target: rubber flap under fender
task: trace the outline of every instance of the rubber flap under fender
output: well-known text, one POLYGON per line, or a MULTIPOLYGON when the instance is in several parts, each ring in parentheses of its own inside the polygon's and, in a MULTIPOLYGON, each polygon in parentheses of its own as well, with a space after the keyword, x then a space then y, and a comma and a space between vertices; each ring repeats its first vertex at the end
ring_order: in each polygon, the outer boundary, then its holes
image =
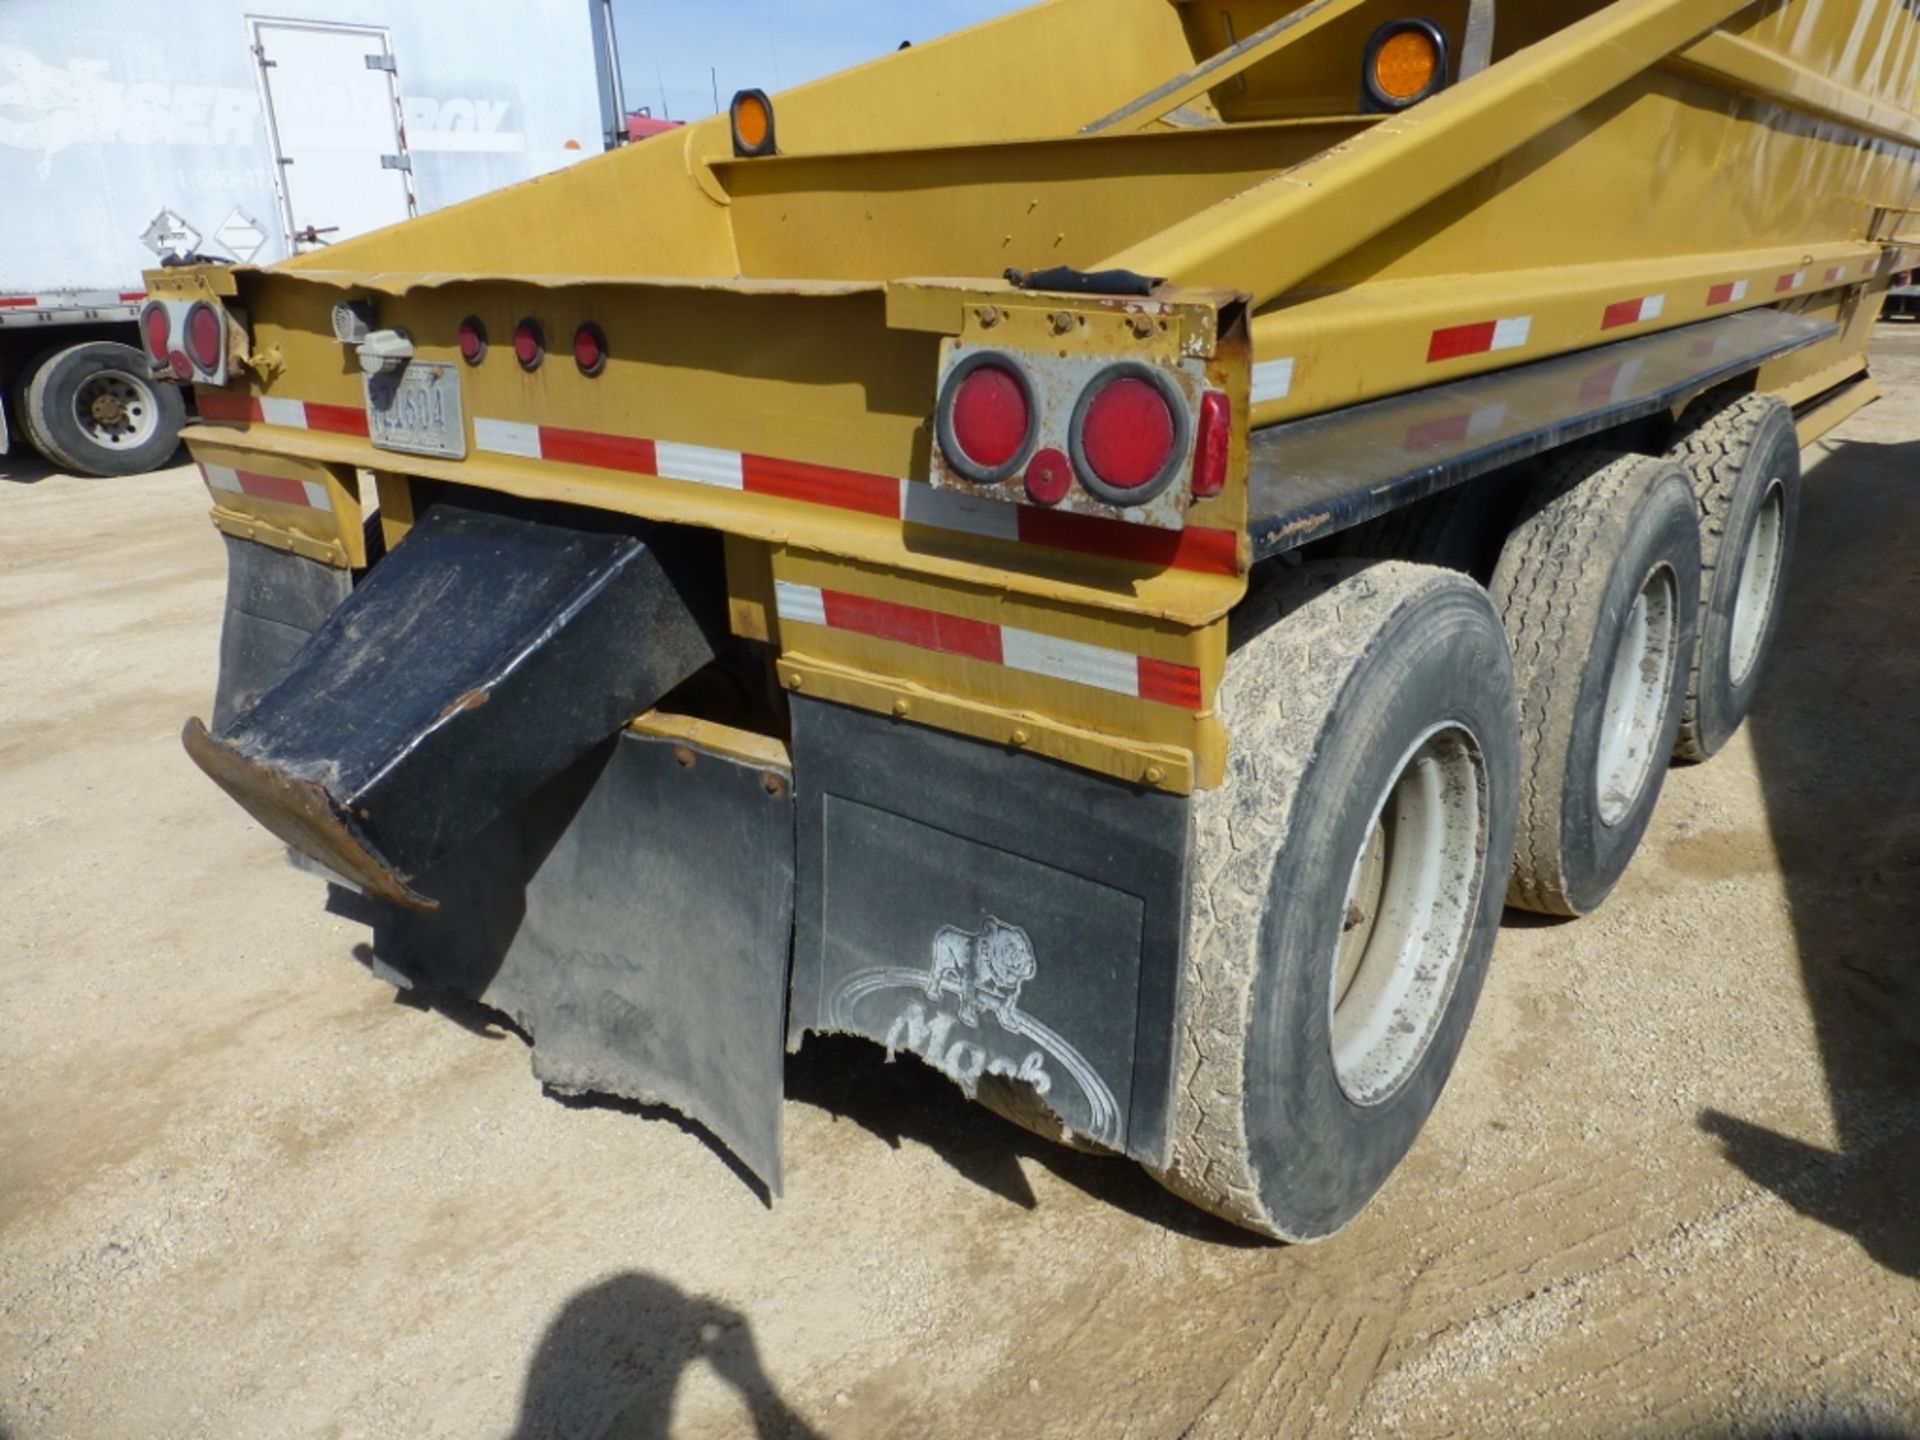
POLYGON ((214 735, 197 719, 188 722, 182 740, 194 761, 272 833, 341 876, 396 904, 433 908, 411 880, 709 661, 726 628, 719 544, 709 535, 548 507, 478 499, 435 503, 302 647, 278 681, 214 735))

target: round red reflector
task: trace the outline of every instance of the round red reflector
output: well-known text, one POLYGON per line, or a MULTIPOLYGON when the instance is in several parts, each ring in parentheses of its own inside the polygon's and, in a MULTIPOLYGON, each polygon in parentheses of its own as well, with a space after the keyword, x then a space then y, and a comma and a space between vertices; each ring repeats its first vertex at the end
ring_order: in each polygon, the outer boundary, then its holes
POLYGON ((514 347, 516 358, 523 369, 530 371, 538 368, 544 356, 544 335, 538 323, 531 319, 525 319, 515 328, 514 347))
POLYGON ((588 376, 597 376, 604 369, 607 358, 606 341, 603 333, 597 325, 587 321, 578 328, 573 338, 574 358, 579 369, 588 376))
POLYGON ((1006 465, 1017 457, 1027 438, 1031 415, 1024 387, 1007 369, 993 365, 979 365, 963 379, 953 398, 951 425, 955 440, 968 459, 981 468, 990 470, 1006 465))
POLYGON ((152 303, 146 309, 142 318, 143 331, 148 352, 153 360, 163 364, 168 362, 171 337, 171 323, 164 304, 152 303))
POLYGON ((477 317, 469 316, 460 323, 457 333, 457 341, 459 352, 468 365, 477 365, 484 359, 488 346, 484 323, 477 317))
POLYGON ((186 349, 193 362, 200 370, 215 374, 220 370, 225 337, 223 324, 212 307, 200 301, 189 310, 186 323, 186 349))
POLYGON ((1024 479, 1025 488, 1029 498, 1038 504, 1049 506, 1058 505, 1068 496, 1072 483, 1072 467, 1067 455, 1059 449, 1049 447, 1039 450, 1028 464, 1024 479))
POLYGON ((1135 491, 1159 478, 1172 457, 1176 435, 1175 420, 1166 398, 1155 384, 1133 376, 1123 376, 1107 383, 1088 402, 1081 425, 1080 443, 1085 462, 1094 477, 1115 491, 1135 491))
POLYGON ((192 363, 184 351, 176 349, 170 352, 167 363, 176 380, 183 382, 192 381, 194 373, 192 363))

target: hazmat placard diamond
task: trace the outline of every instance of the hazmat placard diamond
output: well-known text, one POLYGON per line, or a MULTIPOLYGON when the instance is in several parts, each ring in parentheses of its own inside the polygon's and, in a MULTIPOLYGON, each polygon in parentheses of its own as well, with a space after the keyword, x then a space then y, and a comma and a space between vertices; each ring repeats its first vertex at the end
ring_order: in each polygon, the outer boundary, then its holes
POLYGON ((185 258, 195 253, 203 237, 185 219, 169 208, 164 208, 151 222, 141 237, 141 241, 150 251, 163 260, 170 256, 185 258))
POLYGON ((268 237, 257 221, 241 208, 235 207, 215 232, 214 239, 233 259, 250 262, 265 244, 268 237))

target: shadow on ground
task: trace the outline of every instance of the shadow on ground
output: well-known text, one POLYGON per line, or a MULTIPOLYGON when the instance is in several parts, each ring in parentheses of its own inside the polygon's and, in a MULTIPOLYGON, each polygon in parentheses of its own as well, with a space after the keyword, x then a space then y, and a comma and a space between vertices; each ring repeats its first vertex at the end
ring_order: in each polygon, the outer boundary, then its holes
POLYGON ((1900 1275, 1920 1277, 1920 984, 1920 483, 1920 442, 1896 445, 1841 442, 1808 480, 1800 539, 1777 647, 1750 726, 1769 822, 1787 892, 1838 1143, 1834 1149, 1802 1138, 1759 1108, 1741 1115, 1708 1110, 1699 1120, 1737 1167, 1802 1213, 1854 1237, 1878 1262, 1900 1275))
POLYGON ((54 467, 23 447, 16 434, 11 452, 0 456, 0 481, 25 487, 37 484, 61 473, 54 467))
POLYGON ((806 1440, 818 1433, 787 1405, 765 1372, 749 1321, 739 1312, 642 1272, 626 1272, 574 1295, 550 1325, 530 1363, 513 1440, 551 1440, 562 1436, 590 1440, 663 1440, 670 1434, 676 1393, 685 1370, 698 1362, 709 1367, 738 1397, 759 1440, 806 1440))

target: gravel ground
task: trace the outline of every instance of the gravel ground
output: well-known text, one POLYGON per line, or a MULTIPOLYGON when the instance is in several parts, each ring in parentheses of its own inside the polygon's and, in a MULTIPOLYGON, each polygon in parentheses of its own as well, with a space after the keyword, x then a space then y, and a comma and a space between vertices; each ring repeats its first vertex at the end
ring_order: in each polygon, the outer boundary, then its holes
POLYGON ((1920 326, 1886 326, 1878 366, 1890 394, 1812 452, 1803 534, 1783 639, 1753 724, 1710 766, 1673 772, 1642 856, 1602 913, 1568 925, 1510 916, 1460 1069, 1411 1159, 1351 1230, 1316 1248, 1263 1246, 1184 1209, 1127 1164, 1050 1147, 959 1101, 942 1079, 852 1042, 812 1044, 789 1065, 786 1199, 766 1208, 694 1133, 625 1105, 556 1101, 529 1078, 524 1043, 476 1010, 401 1000, 368 973, 366 938, 182 757, 179 724, 210 705, 223 557, 191 470, 99 483, 0 459, 0 1304, 0 1436, 49 1437, 1244 1435, 1920 1435, 1920 403, 1920 326))

